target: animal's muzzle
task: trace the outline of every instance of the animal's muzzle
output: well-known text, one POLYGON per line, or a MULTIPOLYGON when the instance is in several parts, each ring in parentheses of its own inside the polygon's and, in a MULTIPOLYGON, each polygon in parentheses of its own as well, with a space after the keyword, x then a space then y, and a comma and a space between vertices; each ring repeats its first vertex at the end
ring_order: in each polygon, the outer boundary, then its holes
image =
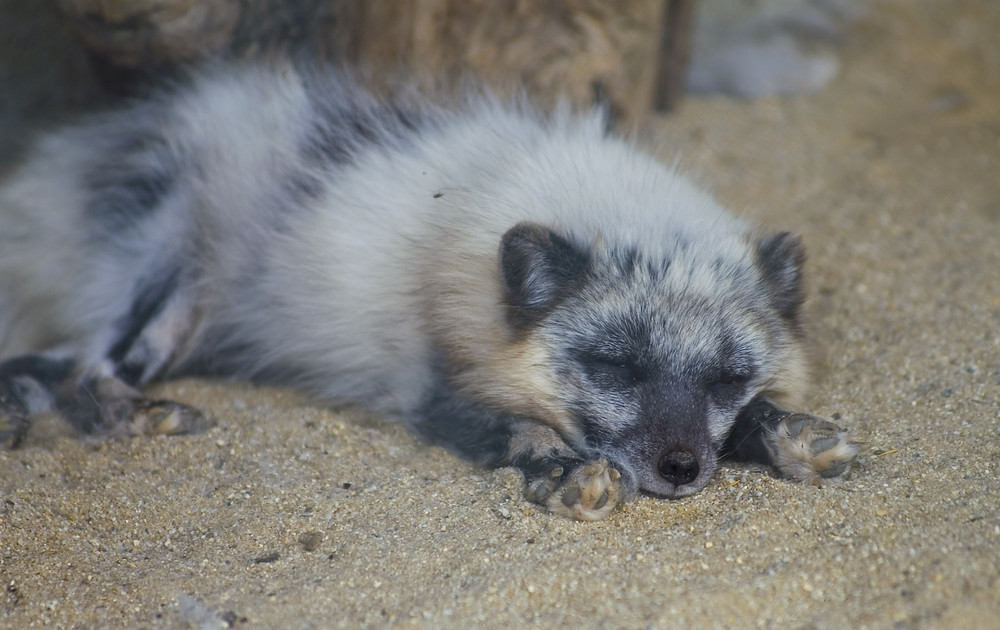
POLYGON ((708 482, 715 470, 714 452, 686 442, 674 442, 670 444, 659 446, 658 455, 646 455, 643 460, 644 464, 636 468, 640 489, 663 498, 678 498, 691 495, 701 490, 708 482))

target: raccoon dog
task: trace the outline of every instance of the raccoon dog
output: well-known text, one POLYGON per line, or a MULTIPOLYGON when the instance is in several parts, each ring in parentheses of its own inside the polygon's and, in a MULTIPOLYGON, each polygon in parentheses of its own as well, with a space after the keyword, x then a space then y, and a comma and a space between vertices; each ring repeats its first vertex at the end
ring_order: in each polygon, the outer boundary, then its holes
POLYGON ((7 442, 23 440, 33 414, 55 410, 83 431, 114 434, 176 432, 197 428, 201 415, 180 403, 147 400, 136 389, 153 380, 188 374, 222 375, 294 385, 325 401, 354 403, 405 422, 426 438, 487 466, 515 466, 525 474, 527 497, 571 518, 598 519, 639 491, 662 497, 688 496, 707 485, 720 454, 771 464, 787 477, 807 481, 841 478, 856 454, 840 428, 813 416, 783 412, 778 406, 797 405, 807 377, 806 345, 800 320, 802 245, 792 234, 763 235, 729 215, 703 193, 628 142, 606 135, 602 115, 544 114, 479 95, 450 108, 413 98, 385 101, 368 96, 331 72, 279 63, 208 68, 187 84, 42 137, 0 185, 0 410, 7 442))

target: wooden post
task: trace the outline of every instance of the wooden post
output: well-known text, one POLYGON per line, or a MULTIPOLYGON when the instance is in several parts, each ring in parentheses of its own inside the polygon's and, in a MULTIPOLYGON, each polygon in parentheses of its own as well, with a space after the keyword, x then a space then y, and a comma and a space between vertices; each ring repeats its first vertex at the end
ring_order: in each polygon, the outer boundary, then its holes
POLYGON ((678 106, 683 96, 688 64, 690 56, 695 0, 664 0, 654 91, 653 98, 653 106, 656 111, 672 111, 678 106))

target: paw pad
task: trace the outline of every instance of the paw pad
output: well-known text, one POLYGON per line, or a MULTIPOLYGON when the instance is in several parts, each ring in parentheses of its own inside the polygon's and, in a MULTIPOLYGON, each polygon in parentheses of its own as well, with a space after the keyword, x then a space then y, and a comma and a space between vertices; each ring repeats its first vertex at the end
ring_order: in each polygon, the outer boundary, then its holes
POLYGON ((767 442, 777 469, 787 477, 803 482, 817 484, 839 481, 849 470, 858 453, 857 446, 848 440, 846 431, 830 421, 806 414, 791 414, 779 423, 769 437, 767 442))
POLYGON ((566 475, 560 474, 555 478, 550 478, 556 484, 542 502, 553 512, 578 520, 598 520, 604 518, 617 506, 621 493, 620 483, 621 475, 619 471, 609 465, 607 460, 602 459, 580 466, 566 475))
POLYGON ((132 435, 172 435, 192 433, 197 433, 205 430, 211 424, 199 410, 183 404, 172 401, 154 400, 142 400, 136 404, 126 418, 125 433, 132 435))

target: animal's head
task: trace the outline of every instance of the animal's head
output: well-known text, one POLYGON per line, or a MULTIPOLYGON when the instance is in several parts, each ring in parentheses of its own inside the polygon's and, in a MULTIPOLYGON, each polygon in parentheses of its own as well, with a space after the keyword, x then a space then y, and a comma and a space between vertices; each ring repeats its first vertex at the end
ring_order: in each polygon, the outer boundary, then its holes
POLYGON ((739 233, 699 242, 681 239, 651 251, 607 242, 583 243, 534 223, 520 223, 503 236, 500 249, 500 267, 509 325, 549 363, 548 370, 567 420, 561 428, 567 441, 579 449, 587 448, 616 462, 629 484, 664 498, 686 496, 703 488, 716 469, 717 452, 743 406, 762 393, 778 399, 797 397, 805 382, 807 369, 800 322, 802 249, 799 238, 787 233, 761 238, 739 233))

